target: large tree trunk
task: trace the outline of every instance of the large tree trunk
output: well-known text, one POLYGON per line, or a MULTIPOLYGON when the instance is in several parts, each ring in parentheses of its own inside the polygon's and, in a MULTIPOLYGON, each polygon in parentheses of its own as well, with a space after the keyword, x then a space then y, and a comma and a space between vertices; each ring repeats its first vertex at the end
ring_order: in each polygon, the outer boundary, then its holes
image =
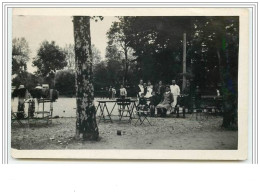
POLYGON ((76 88, 77 110, 76 133, 76 137, 78 138, 80 134, 83 134, 83 139, 88 140, 97 140, 99 135, 98 128, 96 121, 96 110, 94 104, 94 90, 93 83, 92 60, 91 46, 90 25, 90 16, 73 16, 74 29, 75 51, 76 78, 76 88))
POLYGON ((233 123, 234 125, 237 110, 236 109, 236 99, 235 95, 231 90, 232 87, 230 81, 232 82, 231 77, 229 72, 228 61, 228 56, 226 56, 226 52, 227 52, 225 48, 223 48, 224 51, 218 50, 217 53, 219 64, 220 77, 222 85, 222 89, 223 107, 223 119, 222 126, 224 127, 228 127, 233 123))

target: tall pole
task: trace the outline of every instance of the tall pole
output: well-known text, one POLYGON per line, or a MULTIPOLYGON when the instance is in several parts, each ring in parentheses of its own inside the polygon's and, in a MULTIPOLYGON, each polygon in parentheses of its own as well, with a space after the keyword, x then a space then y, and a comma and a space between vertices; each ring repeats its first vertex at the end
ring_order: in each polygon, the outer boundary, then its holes
POLYGON ((186 85, 186 33, 183 33, 183 80, 182 87, 182 91, 185 89, 186 85))

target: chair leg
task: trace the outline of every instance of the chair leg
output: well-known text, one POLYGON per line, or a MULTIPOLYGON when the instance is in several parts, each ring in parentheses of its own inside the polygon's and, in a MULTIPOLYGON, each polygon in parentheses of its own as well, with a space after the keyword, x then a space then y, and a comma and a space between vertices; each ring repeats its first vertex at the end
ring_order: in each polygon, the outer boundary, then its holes
POLYGON ((150 125, 151 127, 152 125, 146 116, 146 119, 150 125))
POLYGON ((146 119, 148 123, 152 126, 150 122, 147 117, 148 116, 144 116, 144 119, 143 119, 141 124, 144 124, 144 122, 146 119))

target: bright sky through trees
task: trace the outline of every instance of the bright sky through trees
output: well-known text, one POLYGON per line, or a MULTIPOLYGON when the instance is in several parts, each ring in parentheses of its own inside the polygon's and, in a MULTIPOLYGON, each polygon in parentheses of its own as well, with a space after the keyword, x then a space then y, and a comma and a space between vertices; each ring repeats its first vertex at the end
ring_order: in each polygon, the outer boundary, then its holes
MULTIPOLYGON (((27 65, 29 73, 36 71, 36 68, 32 67, 32 60, 36 55, 41 43, 45 40, 49 41, 55 41, 58 46, 63 47, 67 44, 74 44, 72 17, 64 16, 13 16, 13 20, 12 28, 13 38, 24 37, 28 41, 30 50, 31 50, 30 56, 30 60, 27 65)), ((101 57, 104 58, 107 44, 107 40, 106 33, 109 29, 113 21, 118 20, 114 17, 104 17, 103 21, 96 22, 93 20, 91 20, 91 36, 92 42, 101 53, 101 57)))

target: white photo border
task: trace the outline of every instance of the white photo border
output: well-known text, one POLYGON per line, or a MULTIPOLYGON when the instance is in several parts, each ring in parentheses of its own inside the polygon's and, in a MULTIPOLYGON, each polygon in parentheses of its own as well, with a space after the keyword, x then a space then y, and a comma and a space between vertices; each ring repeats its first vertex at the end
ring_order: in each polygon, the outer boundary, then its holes
MULTIPOLYGON (((10 12, 12 8, 37 8, 58 8, 80 7, 80 8, 87 7, 97 8, 106 7, 123 7, 128 8, 133 7, 137 7, 172 8, 214 8, 246 8, 250 9, 250 27, 252 27, 250 33, 250 51, 249 55, 250 59, 249 68, 250 80, 249 87, 249 105, 248 110, 249 114, 248 127, 248 131, 249 147, 248 153, 251 163, 258 164, 258 131, 257 133, 258 125, 258 84, 258 43, 258 23, 257 19, 258 15, 258 2, 246 2, 234 3, 230 2, 222 3, 213 2, 209 3, 202 2, 190 3, 142 3, 120 3, 116 2, 106 3, 96 3, 92 2, 86 3, 80 3, 68 2, 64 3, 50 2, 46 3, 40 2, 24 2, 18 3, 2 2, 2 66, 1 70, 2 80, 2 88, 1 105, 2 115, 1 119, 2 129, 1 138, 2 142, 1 146, 2 158, 2 164, 8 164, 11 157, 10 124, 11 123, 10 118, 11 112, 9 107, 10 105, 9 98, 10 100, 10 68, 8 65, 10 62, 10 48, 7 44, 13 39, 9 35, 10 35, 8 23, 10 20, 10 12)), ((220 160, 217 158, 215 159, 204 159, 207 160, 220 160)), ((195 160, 198 158, 189 158, 195 160)))

